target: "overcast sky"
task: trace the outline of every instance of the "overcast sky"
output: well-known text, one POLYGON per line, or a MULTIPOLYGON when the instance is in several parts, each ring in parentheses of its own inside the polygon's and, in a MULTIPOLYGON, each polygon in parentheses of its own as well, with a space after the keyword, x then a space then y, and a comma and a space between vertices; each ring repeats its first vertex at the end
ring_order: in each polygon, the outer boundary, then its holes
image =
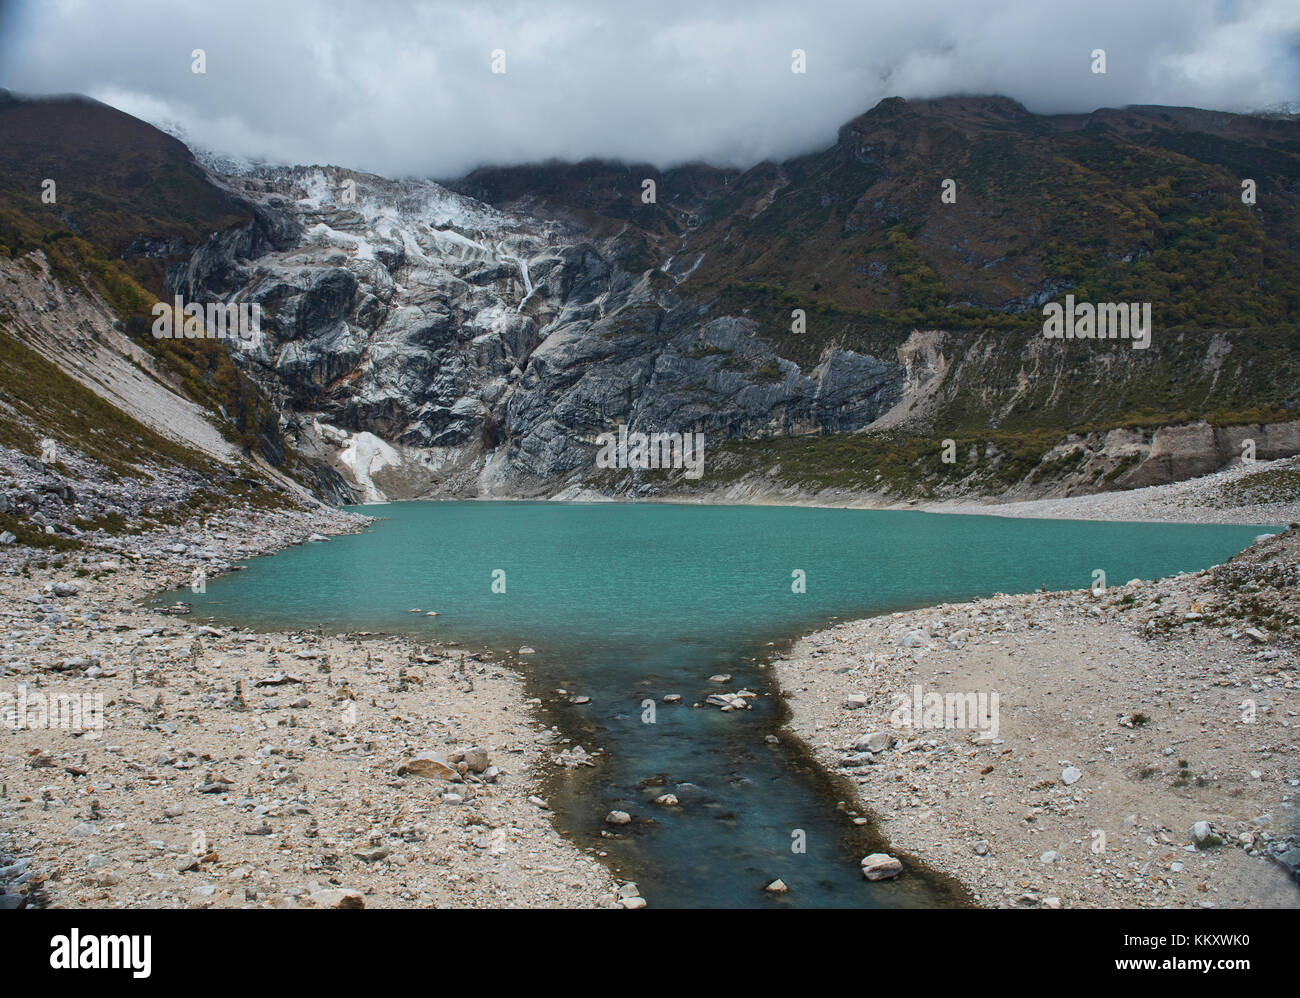
POLYGON ((638 0, 467 0, 417 3, 410 0, 114 0, 0 0, 0 86, 26 93, 82 92, 156 124, 178 123, 197 144, 225 153, 280 162, 333 163, 390 175, 455 176, 479 164, 602 156, 669 165, 695 159, 734 167, 823 147, 833 141, 838 126, 883 98, 1003 93, 1037 112, 1087 111, 1100 107, 1149 102, 1248 111, 1300 99, 1300 0, 638 0), (1093 74, 1091 52, 1105 49, 1107 73, 1093 74), (806 73, 791 72, 793 49, 806 52, 806 73), (206 53, 206 74, 192 73, 192 52, 206 53), (492 73, 492 52, 505 51, 505 74, 492 73))

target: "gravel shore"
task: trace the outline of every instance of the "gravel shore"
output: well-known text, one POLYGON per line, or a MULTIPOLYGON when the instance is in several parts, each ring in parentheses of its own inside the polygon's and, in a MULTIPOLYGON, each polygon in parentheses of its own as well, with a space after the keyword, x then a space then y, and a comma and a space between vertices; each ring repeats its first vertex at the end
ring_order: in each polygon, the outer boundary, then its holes
POLYGON ((1017 501, 947 501, 916 507, 932 512, 957 513, 1018 517, 1116 521, 1286 525, 1300 520, 1300 457, 1274 461, 1240 464, 1207 476, 1174 483, 1124 491, 1066 497, 1017 501))
POLYGON ((152 610, 141 599, 190 580, 200 564, 210 577, 241 558, 364 526, 367 519, 324 508, 301 511, 233 510, 172 532, 112 537, 84 534, 85 547, 58 555, 13 544, 0 549, 0 613, 4 617, 0 688, 0 907, 635 907, 634 886, 618 888, 601 862, 558 834, 538 793, 539 774, 563 736, 533 721, 519 674, 486 656, 424 646, 393 636, 241 631, 206 627, 171 612, 171 598, 152 610))
MULTIPOLYGON (((535 721, 519 675, 503 662, 389 635, 243 631, 205 627, 153 596, 256 555, 365 528, 368 519, 286 496, 206 506, 201 521, 188 513, 210 485, 201 472, 160 470, 152 481, 113 477, 72 455, 56 470, 0 447, 4 513, 44 534, 46 547, 0 532, 0 907, 645 906, 633 884, 618 885, 595 855, 560 836, 539 793, 542 768, 564 764, 565 735, 535 721)), ((1297 669, 1300 546, 1294 529, 1209 572, 1107 590, 1006 596, 846 623, 800 640, 775 669, 794 714, 791 725, 827 767, 858 782, 858 808, 873 815, 899 856, 954 875, 985 905, 1083 906, 1296 905, 1300 858, 1297 669), (969 694, 998 724, 934 725, 925 697, 969 694)), ((1137 492, 987 505, 972 502, 913 508, 1001 515, 1285 524, 1300 520, 1295 459, 1137 492)), ((830 503, 823 495, 811 505, 873 505, 869 497, 830 503)))
POLYGON ((801 639, 774 667, 793 714, 789 727, 810 745, 821 763, 857 783, 857 808, 873 816, 899 857, 913 857, 957 878, 986 906, 1089 907, 1294 907, 1300 904, 1300 667, 1296 625, 1300 617, 1300 535, 1293 529, 1210 571, 1107 589, 995 597, 840 624, 801 639))

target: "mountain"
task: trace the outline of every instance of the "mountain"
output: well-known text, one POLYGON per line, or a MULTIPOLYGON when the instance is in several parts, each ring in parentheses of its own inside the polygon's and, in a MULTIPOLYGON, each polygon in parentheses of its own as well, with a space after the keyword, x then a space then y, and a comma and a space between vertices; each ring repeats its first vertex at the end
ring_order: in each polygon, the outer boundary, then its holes
POLYGON ((986 492, 1063 493, 1142 485, 1215 469, 1254 439, 1261 458, 1296 452, 1300 246, 1300 120, 1148 106, 1065 116, 1035 116, 1007 98, 889 99, 844 126, 830 149, 741 171, 695 164, 669 169, 594 161, 483 169, 451 181, 385 179, 337 167, 248 167, 228 176, 207 172, 178 140, 93 101, 4 98, 0 126, 17 139, 0 154, 0 265, 38 249, 57 273, 102 295, 130 339, 191 403, 207 409, 232 445, 322 495, 345 496, 664 494, 834 489, 909 497, 986 492), (147 306, 178 294, 188 301, 241 301, 261 305, 263 338, 249 349, 209 340, 152 340, 147 306), (671 471, 596 468, 597 436, 621 425, 648 433, 704 433, 708 471, 698 482, 671 471), (1151 303, 1152 343, 1044 339, 1042 306, 1070 294, 1078 301, 1151 303), (61 177, 58 209, 39 202, 40 177, 61 177), (1242 202, 1242 181, 1254 181, 1255 203, 1242 202), (941 461, 943 440, 952 440, 957 459, 941 461))

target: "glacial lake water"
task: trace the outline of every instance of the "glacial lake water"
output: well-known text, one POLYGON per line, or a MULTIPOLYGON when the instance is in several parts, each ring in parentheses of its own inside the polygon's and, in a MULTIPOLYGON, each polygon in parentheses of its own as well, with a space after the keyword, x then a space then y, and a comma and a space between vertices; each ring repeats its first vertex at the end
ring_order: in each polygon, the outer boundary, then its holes
POLYGON ((773 692, 763 660, 778 644, 836 618, 844 619, 1004 592, 1088 587, 1100 568, 1111 586, 1219 564, 1273 528, 1037 520, 892 511, 698 505, 468 501, 400 503, 355 508, 385 518, 362 534, 291 548, 208 583, 206 595, 188 594, 197 615, 259 628, 389 631, 511 652, 530 645, 537 653, 520 659, 531 692, 547 704, 545 716, 586 748, 606 751, 601 767, 557 773, 545 788, 563 829, 581 844, 604 848, 619 876, 635 880, 652 907, 903 907, 958 904, 963 899, 947 880, 914 868, 896 882, 868 883, 857 868, 862 854, 886 845, 835 808, 845 786, 818 769, 798 747, 764 741, 780 729, 783 706, 764 695, 745 713, 690 707, 717 689, 707 678, 723 671, 735 677, 728 689, 773 692), (611 808, 642 817, 613 840, 599 836, 611 808), (762 887, 779 876, 792 890, 782 898, 766 895, 762 887), (660 808, 651 801, 665 791, 679 795, 681 807, 660 808), (554 690, 591 697, 587 705, 568 705, 554 690), (792 592, 793 571, 806 573, 806 593, 792 592), (656 700, 655 723, 643 721, 644 700, 656 700), (492 591, 497 572, 504 572, 505 593, 492 591), (439 617, 412 616, 413 607, 439 611, 439 617), (662 704, 665 694, 680 694, 682 705, 662 704), (801 832, 806 851, 793 851, 801 832))

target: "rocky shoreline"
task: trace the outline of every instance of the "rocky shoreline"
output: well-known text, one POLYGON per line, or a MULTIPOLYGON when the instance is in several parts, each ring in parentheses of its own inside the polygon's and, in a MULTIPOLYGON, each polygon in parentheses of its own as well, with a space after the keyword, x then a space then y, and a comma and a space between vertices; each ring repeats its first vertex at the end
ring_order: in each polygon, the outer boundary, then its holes
POLYGON ((77 550, 52 553, 11 542, 0 546, 0 603, 5 620, 0 685, 5 725, 0 753, 0 907, 637 907, 635 885, 617 886, 600 861, 559 835, 537 790, 548 751, 564 737, 534 720, 519 675, 490 656, 425 646, 405 637, 308 631, 263 633, 201 626, 168 598, 152 609, 140 601, 191 581, 197 568, 210 578, 242 558, 365 528, 366 518, 314 505, 300 510, 232 508, 173 530, 114 535, 80 531, 77 550))
MULTIPOLYGON (((813 492, 750 479, 719 489, 704 492, 684 491, 633 497, 611 496, 587 487, 567 487, 549 496, 549 501, 602 502, 658 502, 675 504, 781 506, 844 509, 869 509, 1035 518, 1174 523, 1284 525, 1300 519, 1300 456, 1233 465, 1198 478, 1132 489, 1050 497, 1023 496, 1012 493, 957 498, 900 500, 896 495, 849 489, 829 489, 813 492)), ((495 501, 503 497, 481 497, 495 501)))
POLYGON ((897 852, 957 878, 981 905, 993 907, 1297 907, 1300 898, 1300 670, 1296 623, 1300 616, 1300 536, 1294 528, 1209 571, 1106 589, 994 597, 844 623, 803 638, 773 664, 792 713, 789 728, 811 746, 820 763, 857 784, 856 807, 872 816, 897 852))
MULTIPOLYGON (((288 484, 156 465, 148 478, 119 477, 72 452, 53 465, 0 447, 0 512, 13 527, 0 533, 0 715, 0 907, 646 906, 634 884, 618 884, 595 855, 562 837, 539 794, 541 770, 566 763, 565 736, 537 721, 520 676, 487 653, 471 654, 392 635, 238 630, 201 626, 169 590, 231 570, 239 560, 365 528, 370 518, 322 506, 288 484)), ((847 623, 801 639, 775 666, 799 735, 828 770, 858 782, 858 810, 872 814, 906 865, 912 855, 963 883, 982 905, 1296 905, 1297 823, 1297 543, 1294 529, 1211 571, 1106 591, 1007 596, 847 623), (898 729, 898 697, 913 691, 998 694, 999 732, 898 729), (1236 722, 1248 701, 1256 712, 1250 724, 1236 722)), ((1278 523, 1300 520, 1295 458, 1153 489, 1036 502, 912 508, 997 514, 1278 523), (1261 470, 1271 475, 1269 491, 1249 493, 1261 470)), ((825 496, 766 499, 839 505, 825 496)))

